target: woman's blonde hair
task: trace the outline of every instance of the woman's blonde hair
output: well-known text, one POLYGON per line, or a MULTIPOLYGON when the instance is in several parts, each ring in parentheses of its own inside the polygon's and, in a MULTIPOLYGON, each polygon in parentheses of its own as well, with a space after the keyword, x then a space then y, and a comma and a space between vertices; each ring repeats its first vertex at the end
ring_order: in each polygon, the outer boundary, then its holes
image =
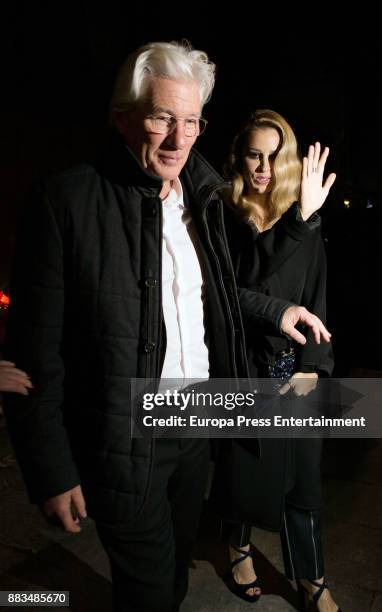
POLYGON ((280 137, 280 142, 274 162, 273 170, 274 174, 274 183, 269 196, 269 216, 270 220, 280 216, 299 198, 301 181, 301 163, 298 152, 296 137, 290 125, 280 114, 268 109, 262 109, 253 113, 243 127, 235 137, 232 145, 229 160, 225 167, 225 175, 232 183, 230 191, 231 204, 245 217, 249 217, 252 209, 251 203, 245 196, 245 182, 243 176, 243 159, 250 132, 256 130, 270 128, 275 128, 280 137))

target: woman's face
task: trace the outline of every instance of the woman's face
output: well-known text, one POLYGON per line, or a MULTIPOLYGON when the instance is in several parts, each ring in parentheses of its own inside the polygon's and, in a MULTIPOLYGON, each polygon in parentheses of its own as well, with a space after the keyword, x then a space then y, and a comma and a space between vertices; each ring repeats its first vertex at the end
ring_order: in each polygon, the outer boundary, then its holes
POLYGON ((258 128, 249 132, 248 136, 247 145, 243 152, 243 176, 246 188, 246 195, 250 198, 257 195, 269 193, 272 189, 274 181, 273 165, 277 154, 280 141, 280 136, 275 128, 267 127, 265 128, 258 128))

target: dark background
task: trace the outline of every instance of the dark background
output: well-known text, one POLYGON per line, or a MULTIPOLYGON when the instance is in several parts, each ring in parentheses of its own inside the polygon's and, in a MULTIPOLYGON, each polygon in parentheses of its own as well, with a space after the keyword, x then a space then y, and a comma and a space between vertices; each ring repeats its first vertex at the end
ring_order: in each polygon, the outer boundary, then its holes
POLYGON ((380 275, 380 232, 382 212, 381 143, 381 35, 373 30, 374 18, 368 11, 366 20, 358 14, 349 26, 349 14, 333 25, 331 13, 322 14, 322 7, 309 5, 309 14, 293 14, 289 9, 284 16, 274 4, 265 6, 234 3, 229 10, 213 8, 206 4, 151 6, 143 3, 135 7, 122 3, 102 3, 97 6, 81 2, 15 3, 9 16, 3 14, 1 35, 0 162, 0 290, 8 286, 16 223, 22 204, 34 181, 79 162, 95 158, 107 131, 108 103, 116 70, 127 54, 140 45, 153 40, 189 39, 194 47, 205 50, 218 67, 216 87, 204 114, 209 121, 208 129, 198 143, 198 147, 219 171, 222 167, 234 134, 250 110, 261 107, 271 108, 286 116, 295 129, 303 154, 310 142, 318 140, 332 148, 327 171, 337 171, 337 181, 322 211, 329 266, 328 291, 329 326, 334 338, 338 376, 358 373, 359 369, 382 370, 379 293, 380 275), (350 200, 350 208, 345 207, 344 200, 350 200))

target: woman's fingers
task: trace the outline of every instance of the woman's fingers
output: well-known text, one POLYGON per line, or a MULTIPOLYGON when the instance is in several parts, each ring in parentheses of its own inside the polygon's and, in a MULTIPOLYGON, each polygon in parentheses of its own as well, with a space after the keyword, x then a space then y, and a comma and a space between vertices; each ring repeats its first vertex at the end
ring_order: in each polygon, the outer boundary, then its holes
POLYGON ((336 179, 336 175, 335 173, 331 173, 327 178, 323 186, 323 187, 327 194, 334 183, 336 179))
POLYGON ((316 389, 318 381, 318 375, 315 373, 304 373, 296 372, 279 390, 279 394, 282 395, 286 394, 289 391, 293 391, 295 395, 299 397, 308 395, 316 389))
POLYGON ((325 147, 320 158, 319 158, 317 166, 318 167, 318 171, 322 173, 323 174, 325 167, 326 162, 329 154, 329 147, 325 147))
POLYGON ((28 375, 23 371, 15 367, 14 363, 10 361, 2 360, 0 362, 0 391, 13 392, 20 393, 26 395, 28 394, 28 389, 32 389, 33 387, 28 375))
POLYGON ((290 391, 292 387, 290 383, 291 382, 287 382, 279 389, 279 393, 280 395, 284 395, 290 391))
POLYGON ((308 175, 312 173, 313 171, 314 153, 314 146, 312 145, 310 145, 308 151, 308 175))
POLYGON ((313 171, 314 171, 318 172, 319 168, 320 156, 321 146, 319 142, 316 142, 314 146, 313 163, 313 171))
POLYGON ((303 158, 303 173, 305 176, 311 173, 315 172, 323 174, 325 167, 326 162, 330 151, 329 147, 325 147, 321 154, 321 146, 320 142, 316 142, 314 145, 310 145, 308 151, 308 156, 303 158))
POLYGON ((307 178, 308 172, 308 158, 309 157, 305 156, 302 161, 302 179, 307 178))
POLYGON ((3 375, 14 377, 23 378, 21 379, 29 380, 28 376, 25 372, 14 367, 4 367, 6 368, 2 368, 1 373, 3 375))

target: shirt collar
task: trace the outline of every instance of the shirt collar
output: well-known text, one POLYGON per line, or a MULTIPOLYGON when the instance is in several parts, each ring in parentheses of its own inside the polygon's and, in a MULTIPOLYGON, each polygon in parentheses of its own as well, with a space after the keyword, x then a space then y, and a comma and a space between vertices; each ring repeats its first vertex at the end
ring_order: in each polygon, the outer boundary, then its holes
POLYGON ((163 206, 169 209, 184 208, 183 191, 181 183, 178 177, 172 181, 170 191, 166 198, 163 201, 163 206))

